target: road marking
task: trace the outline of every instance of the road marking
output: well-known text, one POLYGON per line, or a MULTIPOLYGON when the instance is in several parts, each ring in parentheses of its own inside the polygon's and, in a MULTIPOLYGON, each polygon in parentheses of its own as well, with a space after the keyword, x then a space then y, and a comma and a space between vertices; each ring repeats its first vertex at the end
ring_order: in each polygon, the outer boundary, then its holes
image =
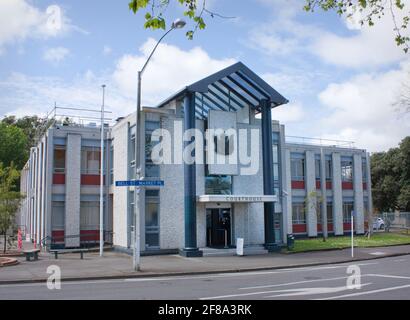
POLYGON ((387 288, 380 289, 362 292, 355 293, 342 295, 338 296, 324 298, 318 299, 316 300, 330 300, 344 298, 352 297, 357 296, 366 295, 376 293, 385 292, 403 289, 406 288, 410 288, 410 284, 406 285, 387 288))
POLYGON ((381 277, 389 278, 404 279, 409 279, 410 281, 410 277, 404 276, 391 275, 377 274, 368 274, 368 276, 381 277))
MULTIPOLYGON (((333 293, 349 290, 353 290, 355 289, 351 289, 346 286, 342 286, 338 287, 316 287, 310 288, 288 289, 275 291, 279 293, 283 292, 284 294, 273 295, 264 297, 264 298, 283 297, 299 296, 312 295, 324 294, 333 293)), ((371 284, 373 283, 366 283, 361 285, 361 287, 366 286, 371 284)))
POLYGON ((260 289, 272 287, 287 286, 299 284, 316 282, 329 281, 346 279, 349 277, 345 276, 344 277, 340 277, 324 279, 320 279, 308 280, 293 282, 278 284, 270 285, 258 286, 248 287, 238 288, 238 290, 245 290, 260 289))
MULTIPOLYGON (((306 289, 304 288, 299 288, 297 289, 293 289, 275 290, 265 291, 253 292, 234 294, 225 295, 210 297, 205 297, 199 299, 201 300, 225 299, 229 298, 240 297, 254 295, 268 294, 273 293, 279 292, 302 291, 306 289)), ((322 281, 328 281, 344 279, 348 278, 346 277, 337 277, 339 278, 334 278, 309 280, 301 282, 290 283, 284 284, 279 284, 276 286, 282 286, 291 285, 299 283, 306 283, 322 281)), ((334 288, 318 288, 321 289, 328 289, 330 290, 334 288)), ((347 286, 343 286, 344 290, 347 290, 347 286)), ((311 290, 316 288, 307 288, 311 290)), ((308 294, 306 292, 302 294, 308 294)), ((335 287, 338 288, 343 288, 341 287, 335 287)), ((369 285, 367 284, 362 284, 365 285, 369 285)))

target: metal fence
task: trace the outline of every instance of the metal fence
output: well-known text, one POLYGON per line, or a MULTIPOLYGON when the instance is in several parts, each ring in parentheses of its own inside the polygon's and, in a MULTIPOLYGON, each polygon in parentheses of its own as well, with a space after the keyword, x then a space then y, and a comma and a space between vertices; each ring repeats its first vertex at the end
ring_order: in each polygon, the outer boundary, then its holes
POLYGON ((410 212, 385 212, 380 215, 380 216, 385 222, 387 227, 388 226, 392 228, 410 228, 410 212))

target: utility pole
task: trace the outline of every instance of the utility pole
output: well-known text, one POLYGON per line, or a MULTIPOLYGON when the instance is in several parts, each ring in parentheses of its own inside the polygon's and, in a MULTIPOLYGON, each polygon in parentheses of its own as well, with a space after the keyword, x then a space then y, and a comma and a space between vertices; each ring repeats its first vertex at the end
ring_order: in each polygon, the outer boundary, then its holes
MULTIPOLYGON (((139 152, 141 147, 141 142, 142 138, 140 134, 138 134, 141 127, 140 124, 141 118, 140 114, 141 110, 141 89, 142 75, 149 62, 160 43, 169 33, 175 29, 179 29, 183 28, 186 24, 184 20, 177 19, 173 23, 170 29, 160 38, 150 54, 142 68, 138 73, 137 102, 135 121, 136 130, 135 131, 135 179, 139 180, 143 179, 142 174, 141 161, 139 152)), ((134 237, 133 260, 133 269, 136 271, 140 271, 140 210, 141 212, 140 203, 140 187, 136 186, 134 190, 134 237)))
POLYGON ((99 227, 100 253, 100 257, 104 256, 103 255, 104 239, 104 231, 103 233, 104 225, 104 212, 103 208, 104 188, 104 127, 105 109, 104 111, 105 105, 105 89, 106 85, 102 85, 103 93, 102 99, 101 116, 101 138, 100 161, 100 210, 99 221, 100 219, 99 227))

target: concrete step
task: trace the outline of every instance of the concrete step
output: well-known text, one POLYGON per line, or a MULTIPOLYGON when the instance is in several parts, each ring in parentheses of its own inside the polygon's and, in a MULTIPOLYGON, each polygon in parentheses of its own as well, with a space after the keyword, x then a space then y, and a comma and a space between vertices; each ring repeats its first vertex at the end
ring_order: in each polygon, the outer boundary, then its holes
MULTIPOLYGON (((235 256, 236 254, 236 248, 227 248, 229 249, 221 248, 211 248, 207 247, 205 248, 200 248, 203 252, 203 256, 235 256)), ((262 246, 245 246, 244 249, 244 255, 259 255, 266 254, 269 252, 262 246)))

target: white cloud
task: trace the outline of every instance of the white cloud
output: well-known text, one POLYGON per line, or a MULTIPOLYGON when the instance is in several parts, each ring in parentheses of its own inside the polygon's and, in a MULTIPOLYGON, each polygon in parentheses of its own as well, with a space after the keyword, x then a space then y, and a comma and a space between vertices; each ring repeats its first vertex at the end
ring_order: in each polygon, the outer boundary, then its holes
POLYGON ((0 105, 1 115, 5 115, 12 114, 20 116, 37 114, 38 115, 44 115, 53 108, 55 101, 59 107, 71 107, 93 109, 99 110, 101 106, 102 92, 101 85, 106 83, 106 101, 107 109, 113 112, 113 117, 131 113, 135 107, 135 101, 127 98, 120 92, 110 80, 111 75, 104 75, 96 76, 90 70, 70 81, 57 77, 35 77, 29 76, 19 73, 13 73, 6 79, 0 82, 0 105))
POLYGON ((331 114, 323 119, 317 125, 321 127, 323 133, 322 137, 356 141, 358 146, 373 151, 385 150, 398 144, 400 140, 410 133, 410 114, 404 115, 398 113, 393 105, 398 99, 402 86, 410 72, 410 62, 402 62, 398 69, 379 73, 364 73, 354 77, 345 82, 331 84, 319 95, 319 99, 331 114))
POLYGON ((301 103, 295 102, 297 103, 291 103, 277 107, 277 108, 272 109, 272 119, 277 120, 278 120, 282 123, 286 124, 286 123, 302 121, 305 115, 305 113, 303 107, 301 103))
POLYGON ((57 47, 55 48, 50 48, 45 50, 43 55, 43 59, 50 62, 54 63, 58 63, 65 59, 70 53, 70 50, 66 48, 62 47, 57 47))
POLYGON ((17 42, 22 41, 28 38, 40 38, 44 39, 57 36, 65 33, 73 29, 81 31, 78 27, 71 25, 69 20, 65 15, 62 9, 56 5, 48 7, 48 10, 42 11, 25 0, 0 0, 0 53, 3 51, 5 46, 17 42))
MULTIPOLYGON (((19 73, 13 73, 4 80, 0 80, 0 115, 9 114, 23 115, 32 114, 44 114, 53 107, 54 101, 59 106, 72 106, 77 107, 99 109, 101 105, 101 85, 106 83, 106 101, 107 109, 113 111, 113 117, 123 116, 135 111, 137 80, 137 69, 141 67, 145 61, 147 56, 155 43, 153 39, 148 39, 141 48, 141 54, 137 56, 125 55, 116 63, 114 71, 101 74, 96 74, 90 70, 69 81, 58 77, 34 77, 19 73)), ((233 59, 214 60, 204 50, 198 47, 191 50, 185 51, 175 46, 162 44, 144 74, 143 81, 143 99, 144 105, 154 106, 171 94, 184 87, 198 80, 235 62, 233 59)))
MULTIPOLYGON (((190 84, 200 79, 236 62, 234 59, 224 59, 220 60, 212 59, 201 47, 196 47, 188 51, 185 51, 175 46, 166 44, 161 44, 149 64, 143 75, 142 86, 143 93, 142 96, 143 104, 153 106, 185 86, 190 84)), ((121 90, 128 96, 135 97, 137 85, 137 72, 144 64, 150 52, 157 42, 151 38, 144 43, 140 49, 140 55, 124 55, 117 63, 116 69, 113 75, 113 79, 121 90)))

